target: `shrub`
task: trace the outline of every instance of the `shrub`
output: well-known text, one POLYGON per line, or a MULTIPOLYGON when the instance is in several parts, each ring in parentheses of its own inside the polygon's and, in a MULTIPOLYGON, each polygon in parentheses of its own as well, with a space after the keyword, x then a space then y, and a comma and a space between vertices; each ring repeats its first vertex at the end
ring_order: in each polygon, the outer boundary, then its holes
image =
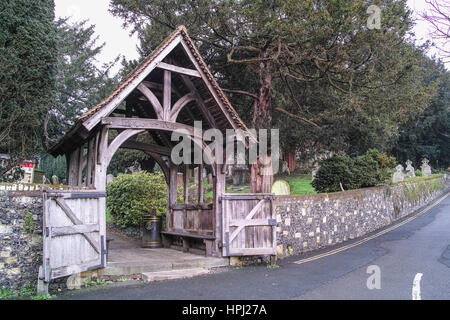
POLYGON ((320 168, 317 173, 314 180, 313 179, 312 186, 317 190, 315 191, 323 193, 330 192, 335 192, 340 190, 340 182, 346 190, 348 187, 349 189, 351 172, 350 169, 351 159, 347 156, 334 155, 333 157, 320 161, 320 168))
POLYGON ((320 167, 312 184, 316 191, 321 192, 334 192, 341 191, 340 182, 345 190, 369 187, 387 183, 390 181, 392 169, 396 163, 395 157, 390 157, 385 153, 381 153, 376 149, 370 149, 363 155, 352 159, 347 156, 340 156, 336 155, 320 162, 320 167))
MULTIPOLYGON (((167 187, 163 173, 157 173, 153 174, 143 171, 131 174, 119 174, 116 179, 107 186, 107 209, 113 218, 115 224, 120 227, 135 227, 139 226, 143 215, 151 213, 151 209, 156 209, 156 214, 163 217, 163 223, 166 211, 167 195, 167 187)), ((181 199, 182 195, 182 190, 178 189, 178 198, 181 199)))

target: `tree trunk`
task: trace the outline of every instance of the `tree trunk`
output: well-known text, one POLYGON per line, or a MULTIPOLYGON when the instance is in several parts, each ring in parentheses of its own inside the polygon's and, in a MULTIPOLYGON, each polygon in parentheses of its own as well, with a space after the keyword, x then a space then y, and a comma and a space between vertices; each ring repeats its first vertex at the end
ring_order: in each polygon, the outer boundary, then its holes
MULTIPOLYGON (((272 74, 270 62, 266 61, 260 63, 260 87, 258 97, 254 104, 253 125, 254 129, 270 128, 272 119, 271 114, 271 101, 272 93, 271 88, 272 74)), ((273 181, 272 166, 271 162, 267 165, 264 164, 267 159, 267 156, 271 159, 269 155, 263 155, 261 159, 258 157, 258 163, 251 166, 251 193, 270 193, 273 181)), ((266 58, 267 54, 265 53, 261 57, 266 58)))

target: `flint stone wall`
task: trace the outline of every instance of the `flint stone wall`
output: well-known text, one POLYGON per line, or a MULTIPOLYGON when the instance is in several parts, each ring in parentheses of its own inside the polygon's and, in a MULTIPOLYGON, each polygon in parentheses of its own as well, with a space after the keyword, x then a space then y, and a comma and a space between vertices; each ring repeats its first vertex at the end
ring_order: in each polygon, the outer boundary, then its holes
POLYGON ((402 182, 391 186, 370 188, 327 194, 320 194, 289 196, 277 196, 275 203, 275 211, 277 222, 277 255, 281 258, 291 255, 300 254, 321 248, 335 245, 347 240, 357 238, 391 224, 395 221, 411 214, 438 197, 450 189, 450 180, 447 174, 439 177, 415 182, 402 182))
POLYGON ((42 263, 42 196, 40 192, 10 191, 0 191, 0 287, 19 289, 26 283, 36 283, 39 267, 42 263))
MULTIPOLYGON (((0 190, 0 288, 22 289, 26 284, 37 285, 39 267, 42 263, 43 244, 42 237, 42 225, 43 203, 41 191, 12 191, 0 190)), ((51 282, 49 287, 53 291, 65 287, 65 277, 51 282)))

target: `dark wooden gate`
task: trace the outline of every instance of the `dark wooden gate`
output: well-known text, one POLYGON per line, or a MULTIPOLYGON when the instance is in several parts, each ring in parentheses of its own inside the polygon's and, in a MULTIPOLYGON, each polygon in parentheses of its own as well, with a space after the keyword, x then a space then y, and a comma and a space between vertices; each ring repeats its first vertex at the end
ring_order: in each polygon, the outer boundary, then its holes
POLYGON ((105 235, 104 206, 106 193, 93 190, 66 190, 62 191, 48 190, 43 193, 44 200, 43 233, 43 262, 44 280, 47 284, 50 280, 86 271, 105 267, 105 235))
POLYGON ((223 256, 241 256, 264 255, 276 255, 276 220, 274 217, 274 208, 273 206, 274 194, 225 194, 221 197, 222 207, 223 229, 223 256))

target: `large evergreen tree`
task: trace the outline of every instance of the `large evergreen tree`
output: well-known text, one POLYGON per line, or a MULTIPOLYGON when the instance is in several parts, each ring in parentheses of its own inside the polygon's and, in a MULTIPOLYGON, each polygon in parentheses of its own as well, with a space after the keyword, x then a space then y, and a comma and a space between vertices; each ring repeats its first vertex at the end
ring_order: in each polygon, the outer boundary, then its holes
POLYGON ((61 138, 79 116, 97 104, 110 93, 118 82, 118 78, 109 74, 110 70, 119 59, 118 56, 114 61, 102 65, 96 60, 105 44, 97 44, 98 37, 95 37, 95 25, 87 25, 85 21, 68 24, 67 19, 60 19, 56 22, 58 34, 57 46, 58 50, 57 67, 56 102, 47 115, 45 123, 46 133, 46 147, 50 146, 61 138))
POLYGON ((52 0, 2 0, 0 4, 0 147, 1 151, 19 159, 29 158, 44 148, 42 141, 44 126, 44 121, 48 111, 55 105, 55 82, 57 51, 56 46, 56 27, 53 22, 54 18, 54 4, 52 0))
POLYGON ((222 85, 231 96, 231 101, 246 122, 257 128, 266 127, 279 127, 283 148, 289 151, 297 149, 308 150, 313 154, 320 150, 333 150, 356 154, 364 153, 370 146, 385 150, 385 144, 396 141, 398 125, 425 108, 432 93, 432 84, 427 88, 420 87, 422 71, 418 62, 416 50, 406 39, 412 26, 411 16, 404 0, 381 0, 377 1, 349 0, 324 1, 320 0, 228 0, 224 1, 206 0, 198 1, 176 0, 111 0, 111 12, 124 19, 126 24, 133 27, 141 41, 141 56, 145 57, 172 30, 181 24, 185 24, 207 62, 222 85), (373 3, 381 8, 381 29, 370 30, 367 26, 367 9, 373 3))
MULTIPOLYGON (((49 147, 61 138, 79 116, 97 104, 111 92, 117 84, 119 76, 110 76, 110 70, 120 58, 100 66, 96 59, 105 44, 97 44, 98 37, 95 37, 95 25, 87 25, 86 21, 70 23, 65 19, 60 19, 55 22, 57 26, 58 38, 57 46, 58 50, 56 80, 56 101, 45 117, 45 146, 49 147)), ((65 177, 65 159, 60 157, 54 158, 44 152, 41 156, 41 168, 48 179, 53 175, 57 175, 62 182, 65 177)))

